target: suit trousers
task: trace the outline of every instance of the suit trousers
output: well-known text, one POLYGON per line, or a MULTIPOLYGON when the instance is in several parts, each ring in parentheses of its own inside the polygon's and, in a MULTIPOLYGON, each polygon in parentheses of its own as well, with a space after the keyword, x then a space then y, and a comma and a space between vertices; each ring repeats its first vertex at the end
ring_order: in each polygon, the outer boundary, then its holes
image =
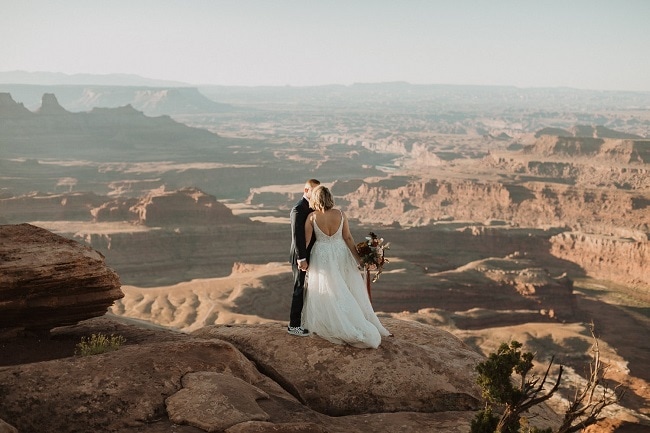
POLYGON ((296 262, 292 263, 292 267, 294 282, 294 286, 292 299, 290 313, 290 321, 289 326, 294 327, 299 327, 302 323, 302 313, 304 297, 305 281, 306 272, 299 269, 299 268, 296 262))

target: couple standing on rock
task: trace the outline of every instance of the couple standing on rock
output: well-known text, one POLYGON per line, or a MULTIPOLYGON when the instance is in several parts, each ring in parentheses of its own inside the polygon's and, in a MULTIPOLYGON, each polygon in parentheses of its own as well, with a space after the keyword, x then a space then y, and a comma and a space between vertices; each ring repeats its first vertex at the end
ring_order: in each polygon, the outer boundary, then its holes
POLYGON ((315 179, 310 179, 305 184, 302 198, 295 204, 290 213, 292 236, 290 259, 292 265, 294 284, 288 333, 297 336, 308 336, 311 332, 335 344, 346 344, 362 348, 377 348, 381 342, 381 337, 391 335, 382 325, 374 312, 367 294, 366 286, 359 270, 361 259, 350 231, 347 219, 342 211, 334 208, 334 201, 330 190, 315 179))

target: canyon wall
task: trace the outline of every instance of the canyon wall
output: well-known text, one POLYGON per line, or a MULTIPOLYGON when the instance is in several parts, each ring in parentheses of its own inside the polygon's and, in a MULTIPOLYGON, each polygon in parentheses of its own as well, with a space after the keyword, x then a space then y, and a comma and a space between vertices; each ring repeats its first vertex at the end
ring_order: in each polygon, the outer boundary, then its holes
MULTIPOLYGON (((424 180, 404 180, 402 186, 388 187, 379 183, 364 182, 357 190, 339 197, 349 216, 370 223, 398 223, 403 226, 416 226, 451 220, 486 222, 492 220, 506 221, 517 226, 530 227, 588 227, 596 231, 610 231, 617 227, 623 227, 642 233, 650 233, 650 222, 647 218, 649 205, 642 194, 616 189, 591 189, 579 188, 569 185, 534 182, 513 183, 461 180, 428 179, 424 180)), ((337 183, 331 189, 337 196, 337 183)))
POLYGON ((566 232, 553 236, 550 240, 551 246, 551 253, 557 257, 573 262, 583 267, 593 277, 617 282, 635 287, 650 288, 650 242, 635 239, 576 232, 566 232))

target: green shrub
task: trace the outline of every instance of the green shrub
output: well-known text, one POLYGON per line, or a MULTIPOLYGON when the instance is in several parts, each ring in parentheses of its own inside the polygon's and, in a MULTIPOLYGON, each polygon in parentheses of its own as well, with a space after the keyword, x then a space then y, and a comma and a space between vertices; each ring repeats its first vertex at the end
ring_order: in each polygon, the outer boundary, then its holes
POLYGON ((81 342, 77 344, 75 354, 82 356, 94 355, 116 350, 127 341, 125 338, 121 336, 112 334, 109 336, 99 333, 100 334, 92 334, 90 338, 82 337, 81 342))
POLYGON ((499 417, 493 414, 491 407, 488 406, 485 410, 480 411, 471 422, 471 433, 493 433, 496 431, 497 425, 499 421, 499 417))

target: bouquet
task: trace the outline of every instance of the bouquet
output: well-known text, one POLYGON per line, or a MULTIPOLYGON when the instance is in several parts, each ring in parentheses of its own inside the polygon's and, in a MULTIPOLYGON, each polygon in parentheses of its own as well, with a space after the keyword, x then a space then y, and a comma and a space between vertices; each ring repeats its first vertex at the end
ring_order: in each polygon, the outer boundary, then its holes
POLYGON ((377 281, 383 269, 383 265, 389 261, 384 256, 384 251, 390 249, 389 244, 385 244, 383 238, 379 238, 375 233, 370 232, 365 241, 357 244, 356 249, 362 260, 362 264, 368 273, 372 269, 375 273, 372 282, 377 281))

